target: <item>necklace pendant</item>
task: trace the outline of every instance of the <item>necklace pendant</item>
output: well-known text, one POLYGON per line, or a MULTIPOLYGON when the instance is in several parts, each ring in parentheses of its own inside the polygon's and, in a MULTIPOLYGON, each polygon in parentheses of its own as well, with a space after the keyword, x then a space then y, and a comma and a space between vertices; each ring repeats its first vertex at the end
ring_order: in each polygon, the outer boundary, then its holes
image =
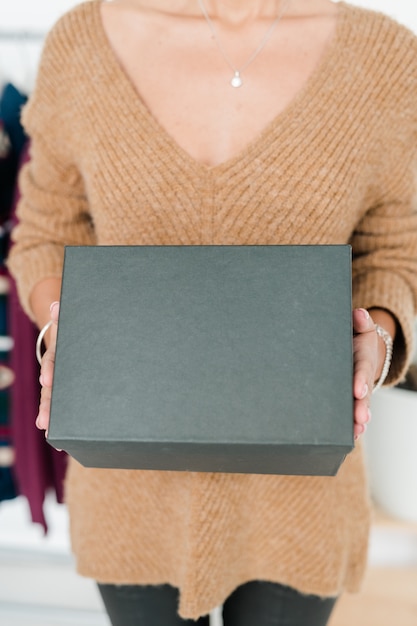
POLYGON ((230 82, 231 86, 235 88, 238 88, 242 86, 243 82, 239 71, 235 71, 235 73, 233 77, 230 82))

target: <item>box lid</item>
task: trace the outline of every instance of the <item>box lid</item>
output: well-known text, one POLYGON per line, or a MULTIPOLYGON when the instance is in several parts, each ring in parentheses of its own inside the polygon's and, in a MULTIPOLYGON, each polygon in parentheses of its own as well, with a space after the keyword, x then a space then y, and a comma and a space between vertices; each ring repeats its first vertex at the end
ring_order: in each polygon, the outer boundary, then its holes
POLYGON ((316 473, 334 473, 353 444, 351 281, 351 249, 347 246, 106 246, 102 247, 66 247, 49 436, 49 442, 70 452, 87 465, 209 471, 276 471, 280 473, 315 473, 326 453, 331 468, 316 473), (286 456, 295 462, 279 462, 286 456))

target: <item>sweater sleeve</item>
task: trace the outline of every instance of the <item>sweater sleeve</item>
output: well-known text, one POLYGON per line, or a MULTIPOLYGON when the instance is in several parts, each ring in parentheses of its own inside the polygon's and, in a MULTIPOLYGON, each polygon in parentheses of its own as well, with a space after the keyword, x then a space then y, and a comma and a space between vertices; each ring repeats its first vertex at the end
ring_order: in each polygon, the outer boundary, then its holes
POLYGON ((378 129, 377 138, 372 146, 367 165, 370 173, 366 208, 352 236, 353 260, 353 306, 385 308, 396 317, 398 331, 394 345, 393 360, 386 384, 395 384, 404 376, 413 355, 414 325, 417 308, 417 73, 417 37, 405 27, 397 25, 393 28, 390 19, 381 16, 377 22, 386 36, 379 38, 381 48, 375 43, 376 55, 383 60, 378 64, 377 79, 373 84, 371 103, 374 118, 378 129))
POLYGON ((402 202, 384 205, 369 213, 360 223, 354 235, 352 242, 354 252, 353 269, 353 307, 383 308, 391 312, 396 318, 398 329, 394 347, 393 360, 387 380, 387 384, 395 384, 403 377, 409 365, 414 350, 413 323, 416 309, 417 291, 417 213, 411 207, 408 216, 402 202), (404 214, 395 216, 396 212, 402 210, 404 214))
POLYGON ((414 349, 414 323, 417 307, 417 92, 413 113, 406 127, 400 124, 400 115, 394 125, 394 142, 379 147, 383 152, 384 166, 380 166, 374 180, 375 191, 372 204, 357 226, 352 238, 353 258, 353 298, 354 306, 367 308, 378 307, 389 311, 396 317, 398 332, 394 347, 393 360, 387 380, 388 385, 397 383, 404 375, 410 363, 414 349))
POLYGON ((18 223, 12 233, 12 246, 8 260, 8 266, 16 281, 22 306, 29 316, 33 317, 29 303, 30 295, 35 285, 47 277, 61 277, 65 245, 94 245, 95 235, 82 174, 77 164, 77 149, 71 139, 69 110, 65 86, 65 66, 63 62, 63 25, 59 21, 47 38, 40 65, 35 89, 23 111, 22 120, 24 127, 30 138, 30 160, 22 169, 19 179, 20 199, 17 209, 18 223))

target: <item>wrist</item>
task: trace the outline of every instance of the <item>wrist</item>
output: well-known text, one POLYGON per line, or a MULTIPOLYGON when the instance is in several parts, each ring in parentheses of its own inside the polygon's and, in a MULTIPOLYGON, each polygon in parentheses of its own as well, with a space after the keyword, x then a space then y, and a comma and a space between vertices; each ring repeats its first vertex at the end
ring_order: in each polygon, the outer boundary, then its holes
POLYGON ((367 310, 371 316, 373 322, 379 325, 386 330, 394 341, 396 336, 397 328, 397 323, 396 319, 388 310, 380 308, 371 308, 367 310))
POLYGON ((380 388, 384 383, 388 375, 392 359, 393 347, 393 338, 389 332, 379 324, 375 324, 375 331, 378 337, 380 348, 381 346, 381 351, 377 351, 383 355, 380 359, 379 375, 374 384, 373 392, 380 388))

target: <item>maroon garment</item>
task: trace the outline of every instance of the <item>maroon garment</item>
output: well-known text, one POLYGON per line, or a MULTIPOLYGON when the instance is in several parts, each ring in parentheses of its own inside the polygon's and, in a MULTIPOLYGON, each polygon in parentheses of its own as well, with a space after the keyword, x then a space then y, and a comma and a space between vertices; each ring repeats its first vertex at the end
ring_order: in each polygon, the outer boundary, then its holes
MULTIPOLYGON (((54 450, 45 440, 44 433, 38 430, 35 425, 40 395, 39 368, 35 354, 35 347, 38 330, 24 312, 19 302, 14 281, 10 276, 11 286, 8 311, 9 321, 9 334, 14 338, 14 345, 10 357, 10 366, 15 374, 15 380, 11 388, 11 423, 12 439, 16 457, 14 472, 20 493, 27 498, 33 522, 42 524, 46 533, 47 525, 43 509, 43 505, 46 493, 51 487, 54 491, 58 502, 63 502, 63 481, 66 469, 66 453, 54 450)), ((15 224, 17 222, 15 213, 19 195, 16 191, 12 212, 12 218, 15 224)), ((28 149, 23 150, 22 163, 28 160, 28 149)))

